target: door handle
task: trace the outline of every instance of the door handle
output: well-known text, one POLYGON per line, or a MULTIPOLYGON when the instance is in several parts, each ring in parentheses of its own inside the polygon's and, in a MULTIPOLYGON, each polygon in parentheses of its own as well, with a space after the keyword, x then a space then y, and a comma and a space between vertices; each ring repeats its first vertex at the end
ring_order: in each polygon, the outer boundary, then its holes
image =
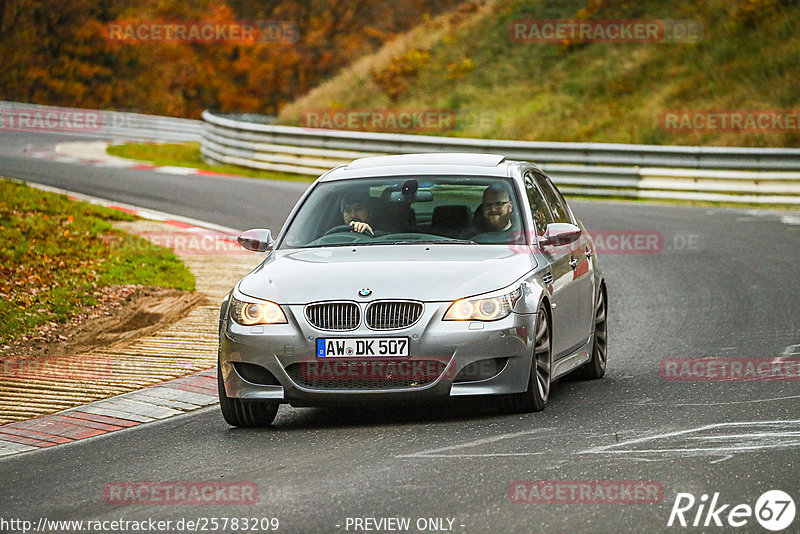
POLYGON ((573 270, 574 269, 578 266, 578 261, 577 259, 573 257, 569 262, 569 264, 573 270))

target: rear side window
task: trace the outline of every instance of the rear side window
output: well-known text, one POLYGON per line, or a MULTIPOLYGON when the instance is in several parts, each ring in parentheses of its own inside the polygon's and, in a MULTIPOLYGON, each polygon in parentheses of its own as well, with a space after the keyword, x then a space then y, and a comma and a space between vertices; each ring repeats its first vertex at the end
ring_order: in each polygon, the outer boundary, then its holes
POLYGON ((555 188, 551 181, 546 177, 538 173, 534 173, 536 182, 545 198, 552 211, 555 222, 564 223, 572 223, 572 221, 566 202, 561 194, 555 188))

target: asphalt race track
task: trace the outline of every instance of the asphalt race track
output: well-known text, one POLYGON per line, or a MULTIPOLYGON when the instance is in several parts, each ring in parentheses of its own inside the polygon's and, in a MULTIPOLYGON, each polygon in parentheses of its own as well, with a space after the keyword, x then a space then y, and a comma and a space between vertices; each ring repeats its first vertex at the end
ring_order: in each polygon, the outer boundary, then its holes
MULTIPOLYGON (((554 385, 547 410, 535 415, 503 415, 492 402, 474 401, 397 410, 376 407, 316 409, 282 407, 272 428, 256 430, 232 429, 225 424, 217 407, 69 444, 0 459, 0 508, 5 519, 168 520, 237 517, 279 519, 279 532, 355 532, 375 523, 356 522, 355 518, 410 518, 413 532, 420 517, 429 531, 480 532, 766 532, 753 516, 738 530, 727 523, 729 510, 742 503, 753 507, 765 490, 782 489, 800 506, 800 384, 799 380, 675 381, 662 377, 662 360, 678 358, 756 358, 771 362, 800 357, 800 213, 573 200, 572 207, 591 231, 649 231, 663 235, 663 248, 645 253, 607 253, 600 256, 608 281, 610 350, 608 374, 599 382, 563 381, 554 385), (131 481, 223 481, 257 483, 257 504, 188 506, 107 504, 104 493, 105 484, 131 481), (515 481, 651 481, 662 489, 656 504, 511 502, 509 489, 515 481), (694 521, 702 495, 718 494, 718 505, 729 505, 719 516, 724 526, 667 527, 678 493, 691 493, 699 502, 684 514, 688 523, 694 521)), ((4 133, 0 135, 0 174, 240 229, 269 226, 276 234, 305 183, 197 176, 172 176, 137 170, 121 170, 34 159, 22 150, 27 146, 43 147, 77 137, 4 133)), ((785 532, 800 532, 798 518, 785 532)))

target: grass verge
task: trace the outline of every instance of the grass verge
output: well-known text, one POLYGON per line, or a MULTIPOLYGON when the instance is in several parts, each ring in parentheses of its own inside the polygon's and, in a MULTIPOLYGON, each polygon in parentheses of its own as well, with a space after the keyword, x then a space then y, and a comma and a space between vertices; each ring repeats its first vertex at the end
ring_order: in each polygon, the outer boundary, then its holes
POLYGON ((389 42, 380 50, 359 60, 280 110, 278 125, 304 125, 310 111, 419 110, 448 111, 456 118, 438 130, 439 134, 490 139, 714 146, 797 147, 800 141, 798 128, 771 128, 667 127, 665 113, 682 111, 714 114, 714 110, 798 110, 796 21, 800 18, 800 3, 794 0, 703 1, 617 0, 512 0, 504 2, 473 3, 474 9, 459 9, 429 20, 389 42), (696 39, 655 42, 550 42, 518 40, 509 31, 523 21, 547 21, 578 19, 614 21, 684 21, 701 30, 696 39))
POLYGON ((101 287, 120 284, 138 284, 194 291, 195 277, 171 250, 157 246, 146 239, 113 229, 112 221, 133 220, 133 216, 123 212, 68 199, 65 195, 44 192, 21 183, 0 179, 0 301, 0 344, 24 335, 46 322, 63 322, 87 306, 93 305, 101 287))
POLYGON ((112 145, 107 148, 107 153, 119 157, 150 163, 161 166, 171 166, 195 168, 214 172, 248 177, 309 182, 314 180, 318 176, 312 176, 251 169, 230 165, 211 165, 205 162, 200 151, 200 142, 195 142, 161 144, 157 143, 131 143, 120 145, 112 145))

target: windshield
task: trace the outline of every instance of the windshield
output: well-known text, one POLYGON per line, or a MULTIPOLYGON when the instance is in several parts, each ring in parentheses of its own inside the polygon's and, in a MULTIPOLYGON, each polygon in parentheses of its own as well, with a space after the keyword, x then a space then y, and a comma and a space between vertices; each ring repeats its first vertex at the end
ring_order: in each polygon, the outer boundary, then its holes
POLYGON ((319 183, 309 195, 290 223, 280 248, 292 248, 381 244, 412 244, 429 243, 485 245, 494 244, 508 244, 524 235, 520 214, 520 201, 512 180, 507 178, 466 176, 391 176, 319 183))

